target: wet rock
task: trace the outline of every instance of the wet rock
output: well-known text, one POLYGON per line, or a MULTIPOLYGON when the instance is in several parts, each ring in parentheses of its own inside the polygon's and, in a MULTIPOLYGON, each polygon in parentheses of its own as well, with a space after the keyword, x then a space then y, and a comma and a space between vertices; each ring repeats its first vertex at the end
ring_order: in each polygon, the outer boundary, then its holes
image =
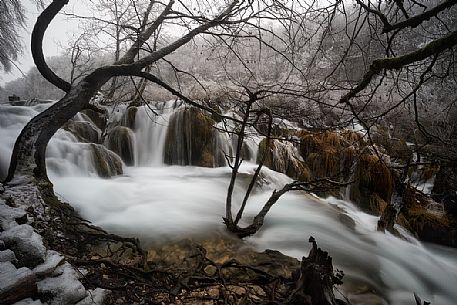
POLYGON ((169 126, 165 140, 164 157, 164 163, 172 165, 190 165, 206 167, 220 166, 215 162, 220 159, 216 157, 215 132, 213 128, 214 120, 200 110, 193 108, 186 108, 173 114, 170 119, 169 126))
POLYGON ((82 111, 82 113, 90 119, 90 121, 94 123, 100 130, 104 130, 106 126, 107 122, 107 118, 105 114, 102 114, 89 109, 87 109, 82 111))
POLYGON ((101 259, 105 259, 117 264, 124 265, 128 265, 132 266, 140 263, 141 257, 134 250, 135 246, 131 244, 126 245, 125 243, 121 242, 103 242, 103 241, 90 246, 89 254, 92 258, 96 260, 101 259))
POLYGON ((65 130, 69 131, 78 138, 79 141, 87 143, 100 143, 100 130, 93 123, 86 121, 69 121, 64 127, 65 130))
POLYGON ((454 218, 445 213, 428 208, 436 204, 432 199, 413 188, 406 188, 403 195, 403 205, 400 211, 400 224, 407 228, 418 236, 419 239, 452 247, 457 247, 457 226, 454 218))
POLYGON ((378 156, 371 154, 363 154, 359 156, 355 172, 355 182, 350 189, 350 198, 363 210, 371 214, 380 215, 383 209, 378 198, 387 204, 390 203, 393 191, 393 178, 391 172, 387 166, 387 161, 379 159, 378 156), (374 197, 376 200, 372 201, 374 197))
POLYGON ((118 154, 127 166, 131 166, 134 165, 134 146, 135 136, 133 132, 130 128, 122 126, 118 126, 111 130, 108 136, 106 145, 109 149, 118 154))
POLYGON ((283 173, 294 179, 302 181, 308 181, 310 178, 310 171, 296 149, 291 142, 282 142, 278 140, 271 140, 270 147, 267 151, 266 143, 266 139, 263 139, 259 145, 259 154, 257 158, 257 162, 263 159, 264 161, 264 165, 275 171, 283 173))
POLYGON ((118 155, 101 145, 97 144, 91 144, 92 152, 93 152, 92 156, 97 174, 101 177, 106 178, 123 174, 123 163, 121 159, 118 155))
POLYGON ((132 130, 135 130, 136 117, 137 111, 138 113, 138 108, 134 106, 131 106, 127 108, 121 120, 121 125, 126 127, 132 130))

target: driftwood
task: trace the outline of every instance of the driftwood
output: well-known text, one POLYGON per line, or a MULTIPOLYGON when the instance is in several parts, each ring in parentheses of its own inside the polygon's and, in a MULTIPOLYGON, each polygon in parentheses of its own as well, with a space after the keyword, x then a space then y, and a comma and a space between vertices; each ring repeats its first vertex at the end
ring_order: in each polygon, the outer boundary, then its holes
POLYGON ((300 269, 293 273, 293 279, 295 282, 295 288, 287 303, 292 304, 327 305, 347 304, 345 302, 336 299, 333 292, 334 285, 342 284, 343 273, 339 270, 335 275, 333 271, 332 259, 326 251, 324 251, 317 247, 317 243, 313 237, 310 237, 309 241, 313 245, 308 257, 303 257, 300 269))

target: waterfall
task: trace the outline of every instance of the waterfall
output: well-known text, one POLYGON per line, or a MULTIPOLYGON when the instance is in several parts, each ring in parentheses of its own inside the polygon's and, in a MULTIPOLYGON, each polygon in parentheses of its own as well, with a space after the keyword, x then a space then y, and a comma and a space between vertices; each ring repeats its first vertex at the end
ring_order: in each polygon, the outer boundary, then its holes
POLYGON ((158 103, 154 109, 147 106, 139 107, 135 119, 135 166, 162 166, 164 157, 163 156, 164 146, 170 118, 174 111, 181 106, 181 102, 173 101, 158 103))
MULTIPOLYGON (((222 220, 226 192, 232 170, 227 166, 212 168, 192 166, 179 166, 181 160, 195 160, 195 155, 189 148, 195 149, 196 123, 190 123, 187 108, 179 102, 171 101, 130 110, 124 106, 112 111, 112 123, 104 143, 81 143, 84 139, 101 133, 99 121, 82 113, 73 119, 81 123, 82 131, 60 129, 51 140, 46 152, 48 171, 57 192, 87 219, 113 233, 137 237, 146 245, 161 241, 172 241, 188 237, 224 232, 222 220), (168 134, 170 141, 174 162, 172 166, 164 165, 168 134), (132 166, 124 165, 115 151, 124 159, 133 154, 132 166), (116 176, 102 180, 100 170, 116 176), (101 169, 96 166, 96 158, 109 162, 100 164, 101 169), (126 141, 130 146, 128 153, 123 151, 126 141), (75 135, 82 132, 87 136, 82 137, 75 135), (125 174, 119 176, 119 168, 125 174), (183 133, 189 127, 194 129, 183 133)), ((379 304, 413 305, 413 291, 434 304, 453 305, 457 297, 457 250, 419 242, 402 227, 395 225, 400 236, 377 232, 376 225, 378 218, 364 213, 350 202, 333 198, 322 199, 299 193, 290 193, 283 196, 267 215, 264 226, 259 233, 247 239, 245 243, 260 249, 273 249, 298 258, 308 253, 309 247, 305 240, 312 234, 318 241, 320 246, 333 255, 335 267, 344 270, 346 286, 342 289, 353 293, 352 304, 365 304, 363 297, 372 291, 384 298, 379 304), (364 291, 357 301, 357 291, 364 291)), ((0 174, 5 175, 14 142, 24 125, 35 115, 51 104, 27 106, 0 105, 0 174)), ((246 206, 246 219, 252 219, 274 190, 292 180, 287 176, 264 167, 261 181, 246 206)), ((256 167, 257 149, 263 138, 249 135, 245 142, 244 160, 233 196, 234 210, 242 200, 247 184, 245 178, 251 177, 256 167)), ((225 165, 224 155, 233 155, 237 137, 211 129, 212 140, 199 144, 213 154, 214 165, 225 165)), ((213 123, 218 129, 234 130, 232 123, 213 123)), ((293 147, 284 147, 281 154, 286 155, 297 153, 293 147)))

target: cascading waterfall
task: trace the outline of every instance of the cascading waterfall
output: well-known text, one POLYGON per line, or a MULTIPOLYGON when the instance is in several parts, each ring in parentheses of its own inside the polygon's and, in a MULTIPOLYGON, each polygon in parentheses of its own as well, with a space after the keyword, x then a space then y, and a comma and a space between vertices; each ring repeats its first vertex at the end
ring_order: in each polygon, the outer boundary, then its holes
POLYGON ((135 146, 135 166, 163 166, 163 153, 166 135, 170 118, 174 111, 180 107, 182 103, 175 101, 167 101, 169 102, 158 103, 154 109, 146 106, 138 107, 138 111, 135 118, 135 137, 136 141, 135 146))
MULTIPOLYGON (((97 225, 118 234, 139 237, 146 245, 160 241, 172 240, 224 231, 221 218, 224 214, 225 195, 231 172, 230 167, 209 168, 190 166, 164 166, 164 149, 171 116, 178 111, 183 111, 184 105, 171 101, 159 104, 156 116, 148 107, 138 107, 133 133, 134 167, 124 166, 124 175, 103 179, 97 177, 90 143, 78 143, 77 137, 68 131, 60 130, 50 142, 47 152, 48 168, 57 193, 72 204, 82 215, 97 225)), ((319 245, 333 255, 335 267, 345 271, 347 283, 345 289, 350 291, 359 290, 380 294, 387 304, 414 305, 413 292, 436 305, 452 305, 457 299, 457 250, 419 242, 402 228, 396 225, 401 237, 375 231, 377 218, 364 213, 349 202, 332 198, 321 199, 299 193, 289 193, 280 199, 267 216, 265 225, 258 233, 244 241, 260 249, 273 249, 298 258, 306 255, 309 249, 306 240, 311 235, 318 239, 319 245)), ((49 105, 37 105, 29 107, 0 105, 0 168, 4 174, 15 139, 28 120, 49 105)), ((246 220, 255 215, 274 189, 278 189, 291 180, 287 176, 265 168, 262 175, 263 183, 251 197, 246 209, 246 220)), ((233 138, 225 134, 218 134, 213 144, 227 155, 233 154, 233 138)), ((242 199, 247 184, 241 179, 236 186, 233 200, 236 206, 242 199)), ((251 138, 246 145, 251 153, 250 160, 256 160, 257 147, 261 138, 251 138)), ((250 176, 256 167, 254 163, 244 162, 240 170, 243 176, 250 176)), ((369 300, 354 297, 353 304, 367 304, 369 300)), ((115 119, 121 122, 126 109, 122 107, 115 119)), ((77 120, 87 120, 86 116, 80 116, 77 120)))

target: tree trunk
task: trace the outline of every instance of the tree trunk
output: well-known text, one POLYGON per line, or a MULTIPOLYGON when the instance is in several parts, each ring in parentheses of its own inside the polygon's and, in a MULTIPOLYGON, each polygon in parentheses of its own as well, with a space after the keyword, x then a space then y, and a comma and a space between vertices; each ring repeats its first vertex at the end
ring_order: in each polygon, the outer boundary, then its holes
POLYGON ((41 113, 34 117, 24 128, 21 132, 15 143, 11 159, 9 170, 5 182, 9 182, 13 179, 15 175, 29 175, 41 179, 48 180, 46 168, 45 157, 46 148, 51 138, 56 132, 64 124, 82 110, 88 108, 91 99, 102 85, 108 80, 102 77, 98 81, 94 81, 94 77, 88 76, 75 86, 60 100, 41 113))

